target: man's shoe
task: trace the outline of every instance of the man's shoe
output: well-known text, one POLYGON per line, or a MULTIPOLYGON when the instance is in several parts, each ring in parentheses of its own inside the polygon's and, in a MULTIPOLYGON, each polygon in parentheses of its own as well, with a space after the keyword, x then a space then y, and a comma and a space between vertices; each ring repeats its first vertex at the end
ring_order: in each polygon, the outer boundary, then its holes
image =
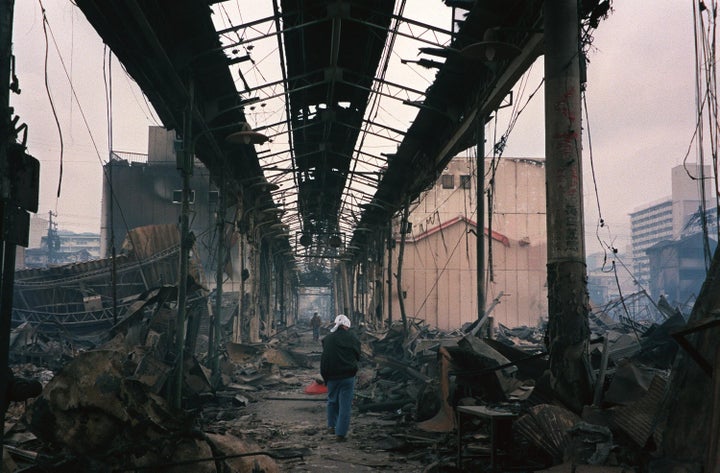
POLYGON ((336 436, 336 441, 339 442, 345 442, 347 440, 346 436, 343 436, 340 435, 336 436))
POLYGON ((335 432, 335 427, 327 427, 327 432, 330 434, 334 434, 335 432))

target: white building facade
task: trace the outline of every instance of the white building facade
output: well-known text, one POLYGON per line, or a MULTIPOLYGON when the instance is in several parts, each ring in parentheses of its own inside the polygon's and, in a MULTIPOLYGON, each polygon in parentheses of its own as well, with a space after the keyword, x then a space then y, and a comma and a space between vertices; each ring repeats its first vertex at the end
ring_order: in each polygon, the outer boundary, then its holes
MULTIPOLYGON (((699 165, 687 164, 674 167, 671 171, 671 195, 665 198, 637 208, 630 214, 632 258, 633 272, 638 283, 648 291, 650 287, 650 267, 649 260, 646 250, 652 246, 663 241, 676 240, 682 236, 688 224, 699 212, 704 202, 701 197, 704 193, 707 205, 714 207, 713 186, 710 180, 705 180, 703 185, 702 176, 708 177, 712 175, 710 166, 705 166, 702 173, 699 165)), ((653 293, 653 297, 660 296, 653 293)))

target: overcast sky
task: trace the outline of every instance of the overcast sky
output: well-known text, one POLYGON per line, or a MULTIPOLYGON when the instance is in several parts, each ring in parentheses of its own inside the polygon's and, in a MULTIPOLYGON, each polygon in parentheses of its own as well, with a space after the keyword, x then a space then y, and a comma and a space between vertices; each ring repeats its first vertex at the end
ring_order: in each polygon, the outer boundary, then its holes
MULTIPOLYGON (((615 0, 613 13, 595 31, 588 72, 587 96, 589 123, 585 123, 583 160, 585 177, 586 239, 589 251, 596 251, 595 229, 598 219, 597 203, 590 174, 590 148, 587 141, 589 128, 601 210, 612 234, 603 231, 604 240, 624 250, 629 238, 629 212, 641 205, 670 195, 670 169, 681 164, 692 138, 695 124, 695 86, 692 2, 675 0, 615 0)), ((56 199, 60 154, 59 137, 45 89, 44 57, 45 43, 40 6, 38 1, 24 0, 15 4, 14 48, 16 71, 23 93, 11 96, 11 104, 29 128, 28 151, 41 161, 40 216, 46 217, 49 210, 57 211, 60 227, 76 231, 99 232, 102 166, 108 157, 106 106, 103 72, 103 44, 77 8, 68 0, 44 0, 53 35, 49 35, 48 82, 61 125, 64 142, 64 170, 61 197, 56 199), (61 65, 55 43, 63 59, 65 68, 61 65), (74 92, 70 89, 68 75, 73 83, 74 92)), ((113 100, 112 149, 147 153, 147 127, 157 123, 146 101, 115 59, 112 71, 113 100)), ((510 157, 542 157, 544 153, 544 134, 542 122, 542 94, 541 90, 526 107, 512 133, 504 155, 510 157)), ((542 75, 541 61, 528 79, 525 96, 515 97, 521 104, 538 84, 542 75)), ((431 11, 446 11, 441 0, 423 0, 431 11)))

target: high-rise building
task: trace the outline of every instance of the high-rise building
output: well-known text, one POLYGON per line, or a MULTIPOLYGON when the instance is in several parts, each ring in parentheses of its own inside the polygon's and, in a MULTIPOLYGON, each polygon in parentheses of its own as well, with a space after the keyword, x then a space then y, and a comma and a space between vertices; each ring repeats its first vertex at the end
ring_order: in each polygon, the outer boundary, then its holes
POLYGON ((712 176, 710 166, 704 166, 701 173, 701 166, 694 164, 687 164, 674 167, 671 171, 671 195, 637 208, 630 214, 631 232, 632 264, 635 278, 642 287, 649 291, 650 287, 650 267, 647 249, 663 241, 675 240, 684 235, 687 227, 703 209, 703 202, 701 195, 705 194, 705 204, 714 206, 713 191, 714 187, 710 182, 701 178, 712 176))

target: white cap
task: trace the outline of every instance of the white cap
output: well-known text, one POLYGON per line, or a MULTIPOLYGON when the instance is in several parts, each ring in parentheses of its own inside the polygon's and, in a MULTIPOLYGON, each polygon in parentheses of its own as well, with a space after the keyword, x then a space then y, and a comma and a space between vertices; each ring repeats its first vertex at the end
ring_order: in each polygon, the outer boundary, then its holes
POLYGON ((341 314, 336 317, 334 321, 334 326, 329 331, 334 332, 342 325, 348 328, 352 327, 351 326, 351 322, 350 319, 346 316, 342 314, 341 314))

